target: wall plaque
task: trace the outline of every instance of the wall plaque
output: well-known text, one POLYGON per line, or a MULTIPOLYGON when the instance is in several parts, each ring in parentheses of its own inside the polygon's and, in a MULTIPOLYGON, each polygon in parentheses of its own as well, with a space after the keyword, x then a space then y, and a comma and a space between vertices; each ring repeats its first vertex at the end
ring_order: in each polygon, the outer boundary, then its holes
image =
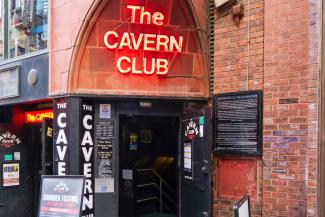
POLYGON ((232 155, 262 155, 262 91, 248 91, 246 92, 242 92, 219 94, 215 96, 215 149, 217 154, 232 155))

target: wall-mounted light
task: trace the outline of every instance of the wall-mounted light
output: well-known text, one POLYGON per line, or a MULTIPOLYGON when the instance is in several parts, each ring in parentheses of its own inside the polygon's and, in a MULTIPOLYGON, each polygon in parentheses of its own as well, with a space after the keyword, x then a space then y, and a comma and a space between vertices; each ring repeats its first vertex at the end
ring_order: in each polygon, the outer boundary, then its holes
POLYGON ((138 102, 140 107, 143 108, 151 108, 152 106, 152 102, 146 101, 140 101, 138 102))

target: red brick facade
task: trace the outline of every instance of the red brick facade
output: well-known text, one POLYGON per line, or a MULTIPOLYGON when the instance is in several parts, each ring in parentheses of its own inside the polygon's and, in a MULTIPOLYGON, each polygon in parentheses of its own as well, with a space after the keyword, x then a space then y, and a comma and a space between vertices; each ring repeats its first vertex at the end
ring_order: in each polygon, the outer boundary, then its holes
MULTIPOLYGON (((235 25, 229 12, 232 7, 227 7, 216 11, 215 36, 215 93, 260 89, 264 90, 263 157, 255 159, 255 168, 246 174, 255 176, 249 182, 246 176, 237 176, 239 184, 244 194, 246 189, 253 197, 253 216, 300 216, 317 216, 317 163, 319 79, 318 67, 319 1, 273 1, 251 0, 249 6, 247 1, 243 1, 244 9, 244 16, 239 25, 235 25)), ((236 200, 230 198, 237 194, 236 189, 228 191, 225 198, 223 190, 216 187, 213 196, 214 204, 213 211, 214 215, 219 217, 232 216, 232 207, 236 200)), ((228 160, 214 156, 215 186, 235 177, 222 175, 223 166, 228 160)), ((234 168, 233 173, 237 173, 236 166, 245 164, 244 159, 234 160, 234 168)), ((251 159, 247 159, 246 168, 252 167, 251 159)))
MULTIPOLYGON (((252 197, 252 213, 254 217, 317 217, 317 184, 319 81, 318 63, 319 7, 320 2, 316 0, 289 1, 285 0, 244 0, 238 2, 244 5, 244 15, 240 21, 239 26, 235 24, 231 14, 232 5, 215 10, 215 19, 214 86, 215 94, 229 92, 252 90, 263 90, 264 95, 263 130, 263 156, 258 158, 222 158, 213 154, 212 193, 212 212, 214 217, 233 217, 233 204, 247 191, 252 197), (233 188, 227 187, 230 182, 233 188)), ((111 64, 105 65, 108 60, 113 64, 113 60, 117 54, 106 50, 102 42, 104 29, 116 24, 123 26, 121 8, 126 1, 112 0, 54 0, 50 2, 52 7, 51 22, 50 65, 50 95, 75 94, 133 95, 146 96, 208 97, 208 54, 209 46, 207 34, 208 30, 208 0, 191 0, 183 14, 190 11, 197 16, 193 21, 183 20, 174 13, 166 12, 169 21, 180 22, 175 24, 184 27, 183 35, 191 35, 195 29, 195 38, 188 37, 186 52, 177 62, 181 65, 171 72, 180 75, 163 81, 155 78, 145 81, 140 78, 121 77, 111 64)), ((156 1, 164 7, 169 5, 171 10, 178 11, 173 7, 185 9, 181 0, 168 0, 169 4, 164 4, 165 1, 156 1)), ((124 31, 133 27, 129 24, 125 24, 124 31)), ((145 4, 146 0, 137 0, 145 4)), ((170 26, 171 31, 177 31, 170 26)))

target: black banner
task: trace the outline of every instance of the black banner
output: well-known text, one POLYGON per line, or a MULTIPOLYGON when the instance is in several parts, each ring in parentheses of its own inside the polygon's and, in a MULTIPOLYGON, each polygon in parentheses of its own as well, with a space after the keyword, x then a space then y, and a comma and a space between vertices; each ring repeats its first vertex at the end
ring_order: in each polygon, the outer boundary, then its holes
POLYGON ((239 155, 262 155, 262 91, 248 91, 246 92, 241 92, 220 94, 215 97, 215 149, 218 154, 239 155))
POLYGON ((54 174, 61 175, 65 175, 70 174, 69 161, 69 143, 68 145, 69 138, 69 132, 68 128, 70 119, 68 115, 69 104, 67 99, 62 98, 60 99, 55 99, 53 109, 54 107, 53 133, 54 151, 53 149, 54 155, 54 174))
POLYGON ((83 191, 84 187, 84 181, 85 181, 83 176, 42 176, 40 196, 39 204, 38 217, 80 217, 81 212, 82 196, 83 191))
POLYGON ((85 182, 84 195, 82 209, 82 216, 86 216, 89 217, 94 216, 94 157, 94 107, 91 103, 82 102, 80 110, 81 111, 80 124, 80 170, 81 168, 80 174, 84 175, 86 179, 85 182))

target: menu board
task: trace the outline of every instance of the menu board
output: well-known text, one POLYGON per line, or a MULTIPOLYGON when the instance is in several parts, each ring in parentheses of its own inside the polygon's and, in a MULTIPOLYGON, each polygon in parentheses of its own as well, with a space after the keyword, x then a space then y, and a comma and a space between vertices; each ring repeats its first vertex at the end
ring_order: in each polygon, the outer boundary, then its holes
POLYGON ((114 187, 113 164, 113 147, 115 135, 114 126, 114 121, 111 119, 105 121, 101 121, 96 125, 96 129, 95 133, 96 135, 97 149, 98 147, 97 154, 98 178, 96 179, 97 183, 101 186, 101 188, 97 188, 96 192, 101 193, 114 192, 114 187))
POLYGON ((39 205, 38 217, 81 217, 81 208, 83 197, 84 184, 85 180, 84 176, 42 176, 40 196, 39 205))
POLYGON ((98 164, 99 172, 99 177, 102 178, 106 177, 107 178, 111 178, 112 176, 112 169, 113 149, 113 141, 109 140, 98 140, 97 147, 98 145, 98 152, 99 166, 98 164))
POLYGON ((262 155, 262 91, 249 91, 243 92, 220 94, 215 96, 215 149, 217 154, 236 155, 262 155))
POLYGON ((114 122, 112 121, 107 121, 105 122, 99 122, 96 126, 96 138, 109 139, 113 139, 114 137, 114 122))

